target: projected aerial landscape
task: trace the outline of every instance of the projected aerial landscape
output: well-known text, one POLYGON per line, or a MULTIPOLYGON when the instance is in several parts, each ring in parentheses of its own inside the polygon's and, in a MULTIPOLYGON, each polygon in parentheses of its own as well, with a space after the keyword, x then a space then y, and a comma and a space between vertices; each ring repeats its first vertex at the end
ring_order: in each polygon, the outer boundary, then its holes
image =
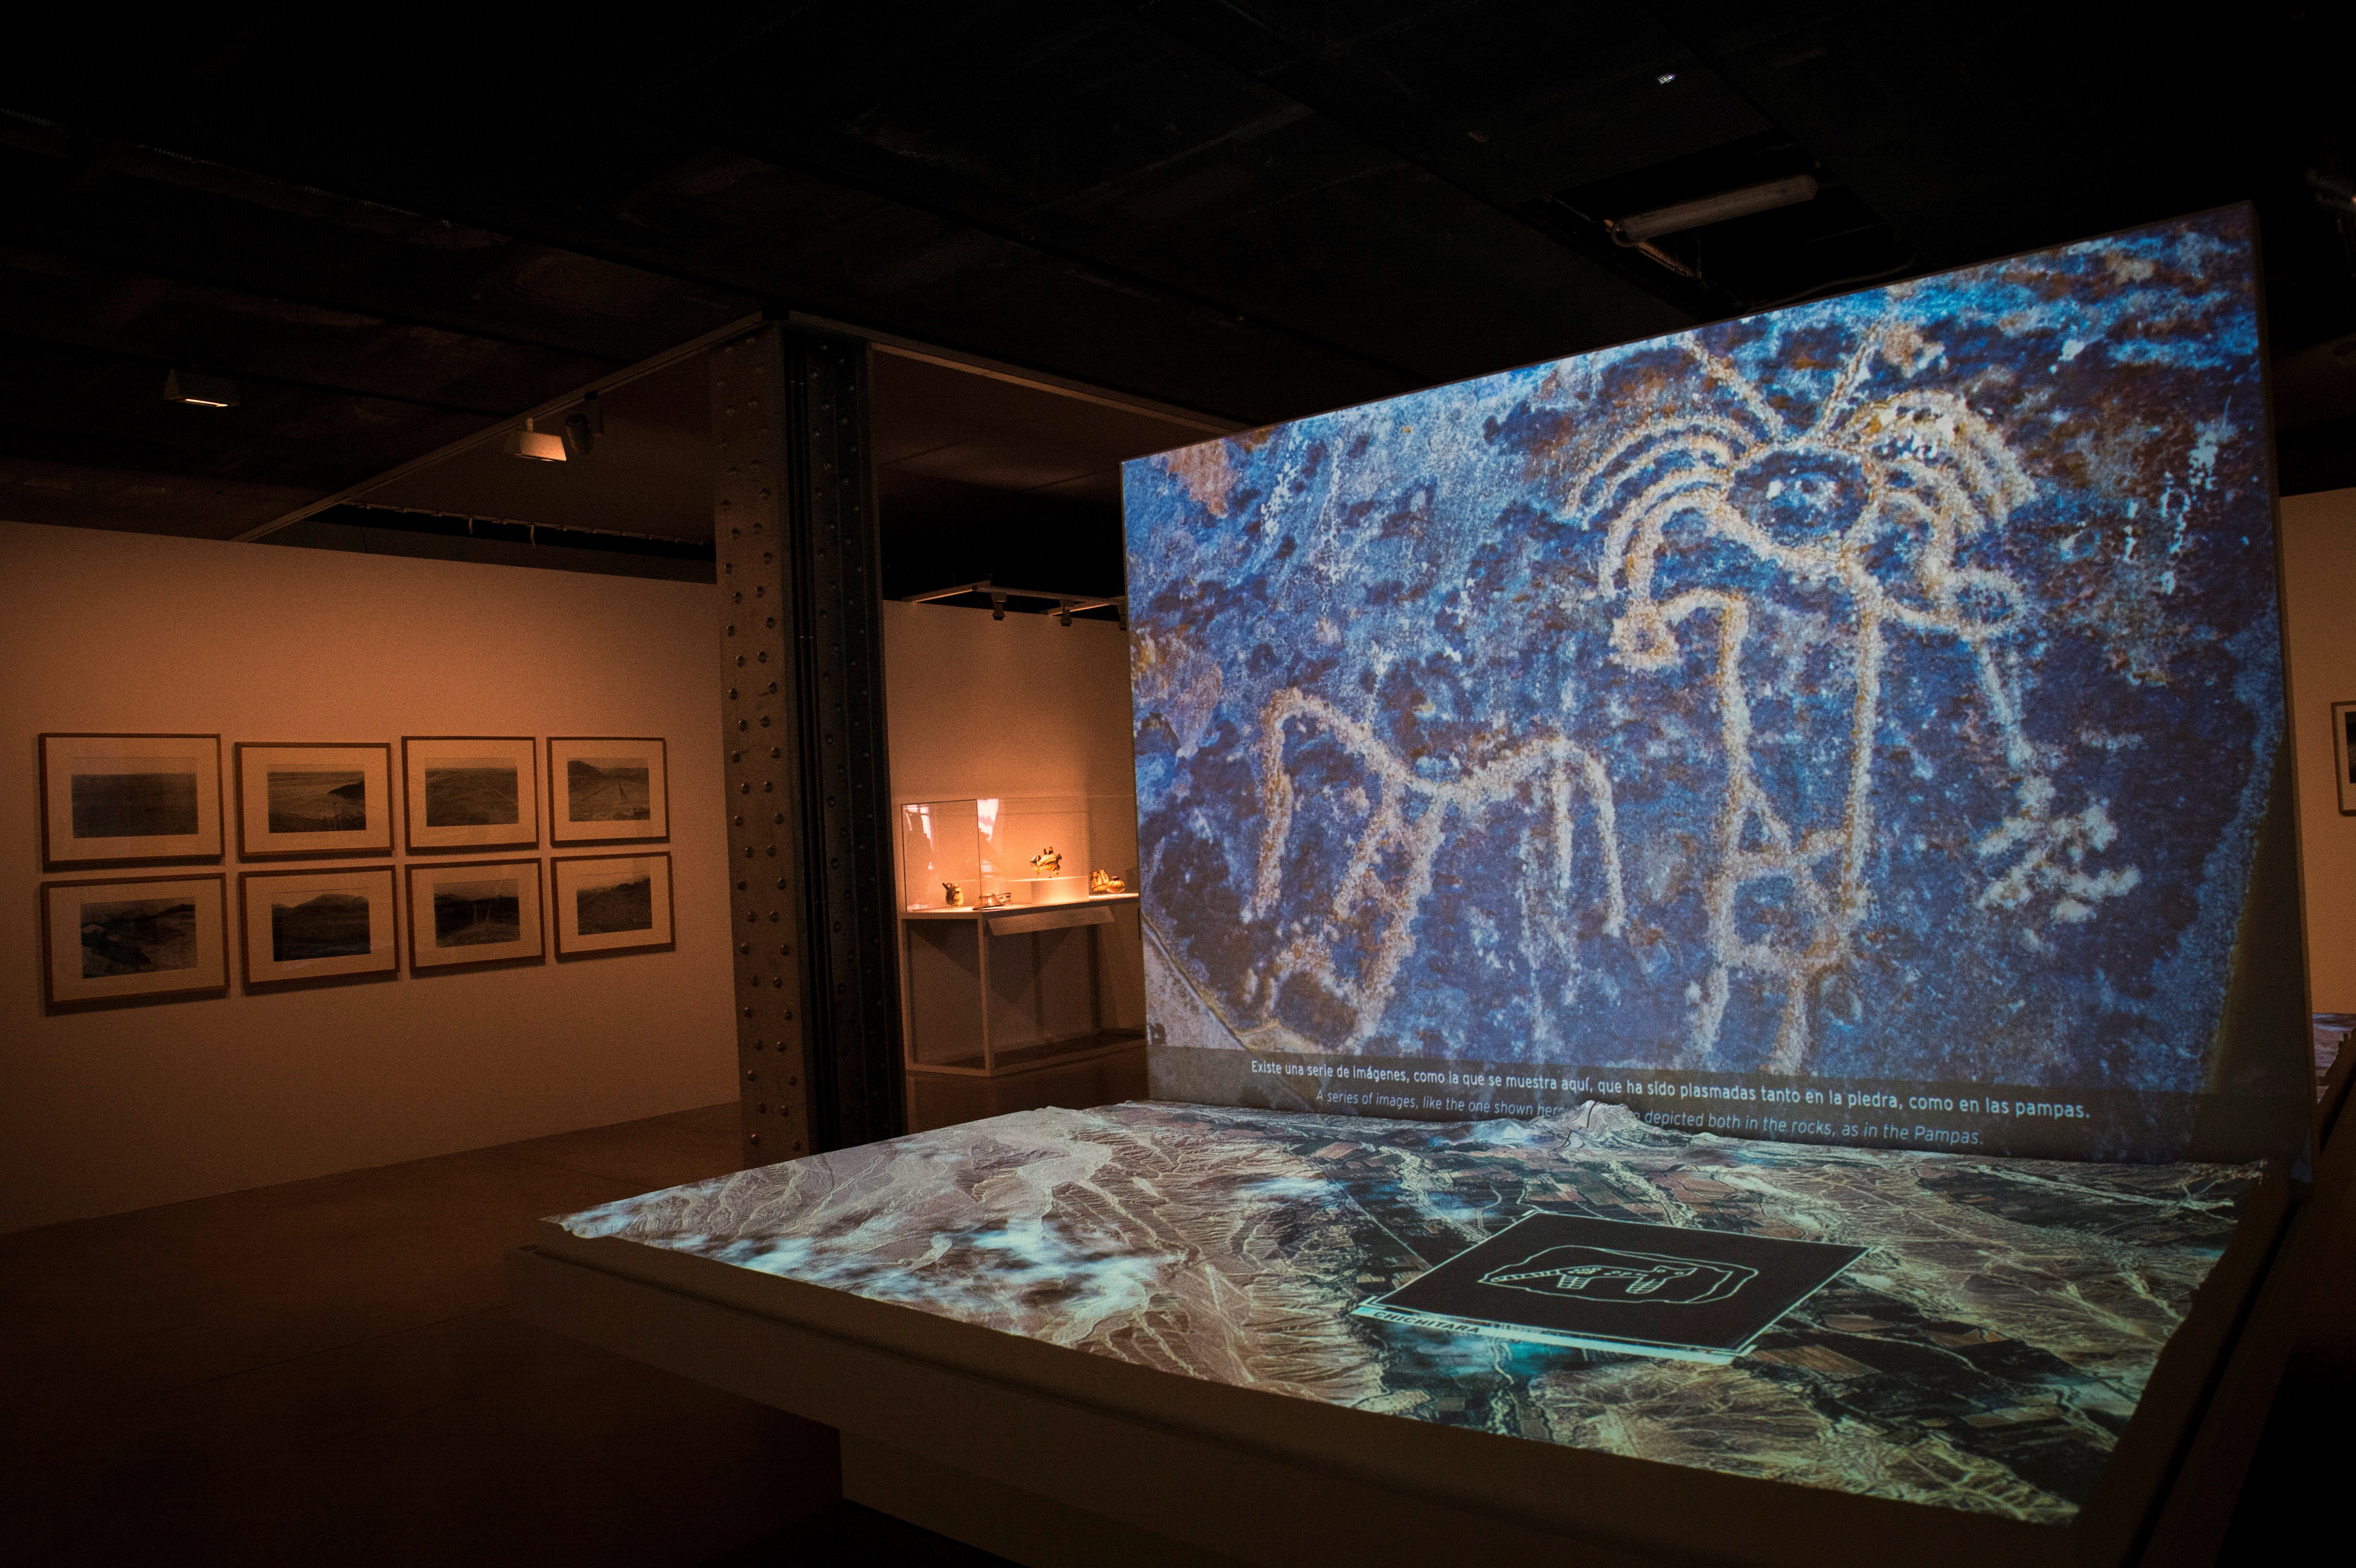
POLYGON ((1193 1378, 1597 1451, 2047 1523, 2067 1523, 2093 1496, 2161 1352, 2231 1234, 2256 1167, 2015 1162, 1889 1150, 1829 1150, 1663 1132, 1619 1107, 1591 1104, 1538 1120, 1440 1126, 1204 1106, 1130 1104, 1090 1111, 1028 1111, 746 1171, 592 1208, 559 1221, 574 1236, 626 1239, 1193 1378), (1730 1367, 1436 1332, 1350 1315, 1533 1211, 1857 1246, 1865 1255, 1797 1307, 1730 1367))
POLYGON ((2247 213, 2237 209, 1479 379, 1131 463, 1126 471, 1147 956, 1157 1048, 2197 1092, 2204 1085, 2283 719, 2271 513, 2247 213))

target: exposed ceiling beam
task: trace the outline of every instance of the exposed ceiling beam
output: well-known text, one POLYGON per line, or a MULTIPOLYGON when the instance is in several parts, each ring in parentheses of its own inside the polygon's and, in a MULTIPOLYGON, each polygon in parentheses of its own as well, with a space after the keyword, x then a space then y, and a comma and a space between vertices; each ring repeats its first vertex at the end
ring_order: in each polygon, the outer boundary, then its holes
POLYGON ((90 255, 121 265, 269 294, 310 308, 379 315, 389 321, 542 352, 630 363, 647 351, 642 342, 617 347, 615 320, 601 321, 594 338, 581 334, 580 312, 566 320, 544 303, 518 298, 500 275, 541 258, 611 273, 614 283, 649 279, 736 297, 701 302, 733 315, 759 303, 759 296, 516 235, 505 228, 485 228, 166 145, 165 140, 104 135, 12 109, 0 108, 0 157, 18 160, 14 169, 0 165, 13 199, 0 210, 0 233, 36 248, 90 255), (420 312, 419 265, 455 258, 481 258, 487 272, 439 267, 444 284, 475 285, 441 313, 420 312), (189 198, 212 207, 191 210, 189 198))
POLYGON ((1141 413, 1216 438, 1251 427, 1222 416, 1014 366, 980 356, 946 348, 827 317, 796 311, 785 313, 790 321, 815 328, 861 337, 885 353, 1085 402, 1141 413))
POLYGON ((43 230, 37 239, 16 233, 14 210, 0 208, 0 264, 5 264, 10 251, 47 257, 76 266, 114 269, 127 278, 150 279, 177 287, 237 295, 285 307, 369 317, 385 325, 442 334, 471 342, 578 359, 600 360, 619 367, 630 361, 605 348, 594 348, 491 328, 487 325, 312 292, 291 290, 279 283, 258 288, 254 280, 171 264, 151 252, 135 253, 61 240, 53 231, 43 230))
POLYGON ((1171 13, 1188 10, 1211 13, 1220 24, 1252 31, 1283 50, 1284 63, 1299 74, 1328 75, 1322 65, 1244 8, 1215 3, 1201 5, 1170 5, 1164 0, 1125 0, 1118 6, 1130 21, 1173 48, 1232 77, 1249 81, 1328 120, 1486 207, 1499 216, 1700 323, 1724 315, 1728 303, 1597 235, 1585 235, 1569 222, 1539 222, 1526 201, 1510 200, 1474 173, 1466 159, 1433 157, 1430 138, 1400 133, 1414 106, 1397 97, 1386 104, 1389 117, 1345 101, 1345 92, 1305 91, 1296 80, 1279 80, 1205 40, 1201 25, 1186 27, 1171 13))
MULTIPOLYGON (((1134 271, 1078 250, 832 165, 733 139, 634 103, 612 101, 605 106, 616 122, 625 114, 643 127, 684 143, 731 154, 784 174, 874 200, 1047 261, 1076 279, 1221 327, 1254 329, 1375 371, 1398 390, 1428 383, 1430 374, 1287 322, 1134 271)), ((680 283, 767 298, 778 308, 808 309, 841 320, 845 314, 766 280, 656 254, 648 247, 617 246, 575 231, 562 232, 519 219, 517 211, 486 214, 444 194, 426 200, 420 192, 321 187, 319 171, 260 166, 246 155, 187 142, 186 133, 118 109, 108 123, 78 125, 43 120, 32 122, 69 135, 78 131, 105 135, 140 153, 180 159, 234 176, 268 181, 314 197, 366 205, 424 220, 436 218, 680 283)), ((883 333, 880 324, 858 324, 862 333, 883 333)))
POLYGON ((335 506, 361 500, 368 494, 399 478, 523 428, 527 420, 536 420, 571 409, 593 395, 602 394, 698 355, 721 343, 759 327, 766 317, 755 313, 629 367, 597 379, 525 411, 397 465, 365 481, 323 497, 237 536, 234 542, 252 542, 335 506))

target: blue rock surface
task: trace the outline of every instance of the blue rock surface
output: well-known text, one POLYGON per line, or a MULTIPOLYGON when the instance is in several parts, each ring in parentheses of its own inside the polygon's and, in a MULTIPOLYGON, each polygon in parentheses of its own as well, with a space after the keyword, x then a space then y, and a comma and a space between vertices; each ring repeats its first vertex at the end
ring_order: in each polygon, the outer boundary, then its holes
POLYGON ((2248 211, 2233 209, 1331 413, 1129 464, 1126 474, 1144 912, 1157 1047, 2196 1093, 2210 1081, 2231 955, 2284 721, 2269 475, 2248 211))

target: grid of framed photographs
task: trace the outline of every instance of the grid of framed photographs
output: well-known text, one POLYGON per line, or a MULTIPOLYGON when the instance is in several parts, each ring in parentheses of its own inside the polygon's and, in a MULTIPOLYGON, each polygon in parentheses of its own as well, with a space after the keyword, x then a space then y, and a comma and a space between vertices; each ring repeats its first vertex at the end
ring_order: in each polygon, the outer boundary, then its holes
POLYGON ((50 873, 110 872, 43 881, 38 888, 45 1003, 50 1010, 225 995, 233 950, 246 991, 399 976, 404 945, 410 975, 668 948, 673 940, 669 853, 648 848, 669 838, 666 743, 660 737, 405 736, 394 741, 237 741, 225 757, 220 735, 53 732, 38 737, 43 866, 50 873), (280 863, 236 872, 172 869, 230 858, 280 863), (541 857, 546 848, 605 845, 604 851, 541 857))

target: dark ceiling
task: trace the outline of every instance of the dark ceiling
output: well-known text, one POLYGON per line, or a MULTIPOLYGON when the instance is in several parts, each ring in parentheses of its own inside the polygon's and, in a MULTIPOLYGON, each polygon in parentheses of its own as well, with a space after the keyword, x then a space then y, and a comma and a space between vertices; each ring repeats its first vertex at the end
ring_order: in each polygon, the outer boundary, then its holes
MULTIPOLYGON (((2192 22, 2124 26, 2114 8, 2040 5, 1303 3, 1300 0, 962 3, 481 11, 429 31, 406 13, 321 8, 118 15, 64 6, 16 22, 0 91, 0 517, 234 538, 754 312, 811 314, 1248 425, 2233 201, 2255 201, 2262 220, 2286 490, 2356 483, 2356 222, 2317 199, 2347 167, 2349 7, 2246 5, 2192 22), (1626 249, 1604 219, 1801 172, 1819 182, 1815 200, 1626 249), (172 368, 235 378, 234 410, 164 402, 172 368)), ((1001 533, 1104 539, 1076 575, 1118 571, 1108 458, 1182 440, 1092 404, 888 356, 877 377, 888 551, 901 589, 1023 564, 1001 533)), ((701 502, 657 470, 696 441, 692 372, 614 394, 613 473, 552 523, 692 537, 701 502)), ((487 453, 388 486, 381 503, 518 516, 517 478, 487 453)))

